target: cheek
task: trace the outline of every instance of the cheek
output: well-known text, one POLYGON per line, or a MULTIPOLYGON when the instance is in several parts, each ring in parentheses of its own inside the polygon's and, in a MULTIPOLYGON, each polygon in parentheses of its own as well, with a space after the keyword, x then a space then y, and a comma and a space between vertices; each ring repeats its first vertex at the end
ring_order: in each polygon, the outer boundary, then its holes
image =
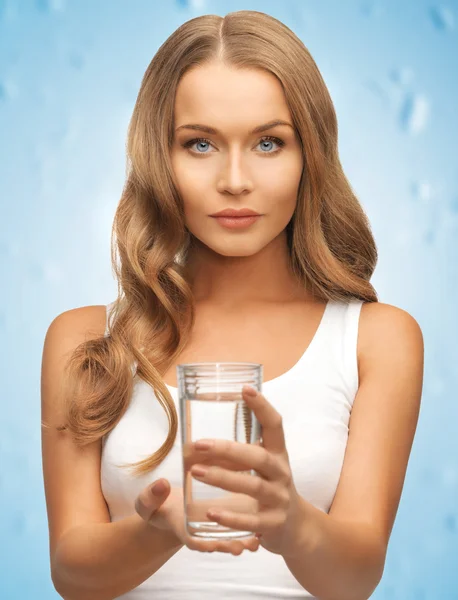
POLYGON ((294 156, 287 160, 281 161, 271 161, 275 163, 269 171, 266 171, 265 175, 259 182, 259 188, 265 191, 265 197, 272 199, 274 205, 281 210, 287 210, 294 209, 296 201, 303 169, 302 160, 300 156, 294 156))
POLYGON ((204 190, 208 190, 208 186, 210 183, 210 174, 208 168, 206 170, 195 164, 201 162, 198 160, 190 160, 178 150, 171 153, 171 164, 178 190, 183 199, 189 195, 189 191, 195 197, 201 197, 204 190))
POLYGON ((266 191, 263 198, 269 199, 266 205, 266 211, 280 221, 286 220, 289 221, 296 207, 301 172, 285 171, 275 179, 263 182, 263 187, 266 191))
POLYGON ((194 168, 189 164, 184 164, 176 169, 176 177, 179 182, 183 200, 187 202, 191 207, 202 203, 202 200, 209 195, 209 191, 214 188, 214 177, 213 177, 210 169, 203 170, 205 169, 194 168))
POLYGON ((200 232, 201 234, 207 232, 210 222, 210 217, 208 217, 206 208, 209 204, 205 202, 205 197, 209 195, 203 192, 200 194, 194 187, 191 194, 188 193, 182 196, 183 200, 185 222, 188 228, 194 233, 200 232))
POLYGON ((278 233, 285 228, 293 216, 297 203, 297 199, 295 191, 291 190, 289 195, 278 196, 270 212, 269 219, 274 229, 274 233, 278 233))
POLYGON ((194 170, 179 167, 174 170, 177 188, 182 199, 186 221, 198 215, 202 216, 202 212, 205 211, 205 206, 208 205, 208 198, 212 196, 209 192, 210 188, 210 182, 206 180, 205 176, 197 174, 194 170))

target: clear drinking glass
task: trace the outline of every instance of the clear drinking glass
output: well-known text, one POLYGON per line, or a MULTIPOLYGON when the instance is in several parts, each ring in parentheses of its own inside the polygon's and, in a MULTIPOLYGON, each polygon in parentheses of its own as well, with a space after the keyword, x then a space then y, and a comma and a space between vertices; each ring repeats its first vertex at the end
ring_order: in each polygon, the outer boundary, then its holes
POLYGON ((231 492, 195 479, 189 471, 194 464, 216 464, 224 468, 242 472, 247 476, 258 476, 255 470, 241 471, 239 464, 229 460, 218 463, 205 458, 203 453, 192 449, 192 444, 199 439, 224 439, 249 444, 260 444, 261 434, 261 427, 253 412, 243 400, 242 387, 247 384, 262 392, 263 364, 240 362, 206 362, 182 364, 177 366, 178 391, 182 445, 183 467, 183 485, 185 524, 189 535, 208 539, 235 539, 253 536, 255 532, 235 530, 213 521, 207 517, 208 508, 220 508, 243 513, 256 513, 258 509, 258 501, 246 494, 231 492))

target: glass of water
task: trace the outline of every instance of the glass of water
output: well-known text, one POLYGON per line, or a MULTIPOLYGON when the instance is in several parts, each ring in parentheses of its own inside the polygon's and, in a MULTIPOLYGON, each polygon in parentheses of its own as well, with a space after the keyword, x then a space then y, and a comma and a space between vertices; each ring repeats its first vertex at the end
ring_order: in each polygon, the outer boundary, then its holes
POLYGON ((261 427, 253 412, 244 401, 242 394, 242 387, 247 384, 262 392, 263 364, 240 362, 206 362, 182 364, 177 366, 178 391, 183 459, 183 485, 185 525, 189 535, 207 539, 237 539, 255 536, 255 532, 235 530, 211 520, 206 513, 211 508, 219 508, 246 514, 255 514, 258 509, 258 501, 246 494, 231 492, 195 479, 189 471, 194 464, 215 465, 242 473, 247 476, 258 476, 255 470, 242 471, 240 464, 228 459, 212 461, 203 453, 192 448, 193 443, 200 439, 224 439, 241 443, 261 445, 261 427))

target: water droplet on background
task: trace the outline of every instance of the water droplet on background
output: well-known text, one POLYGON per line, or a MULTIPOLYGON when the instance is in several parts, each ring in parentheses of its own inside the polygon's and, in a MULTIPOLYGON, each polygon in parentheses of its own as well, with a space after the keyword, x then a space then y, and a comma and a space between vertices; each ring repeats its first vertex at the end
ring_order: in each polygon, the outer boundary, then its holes
POLYGON ((403 129, 411 134, 417 134, 423 131, 427 125, 430 109, 428 100, 424 95, 418 94, 408 94, 405 99, 403 106, 400 113, 400 124, 403 129))
POLYGON ((455 17, 453 12, 451 8, 443 5, 435 6, 430 9, 430 17, 432 22, 437 29, 443 31, 451 31, 455 29, 455 17))

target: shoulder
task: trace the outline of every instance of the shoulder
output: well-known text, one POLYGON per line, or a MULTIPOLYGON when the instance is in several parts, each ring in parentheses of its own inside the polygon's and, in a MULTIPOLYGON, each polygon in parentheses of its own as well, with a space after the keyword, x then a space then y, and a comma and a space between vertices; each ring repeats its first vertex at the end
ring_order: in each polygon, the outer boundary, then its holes
POLYGON ((42 409, 42 414, 45 421, 51 422, 55 419, 60 422, 63 417, 59 400, 58 385, 68 360, 79 345, 87 341, 103 336, 105 331, 105 305, 95 305, 82 307, 65 311, 54 318, 47 329, 43 345, 41 371, 42 409))
POLYGON ((106 305, 90 305, 67 310, 57 315, 50 324, 47 330, 45 340, 45 346, 58 344, 63 351, 72 349, 81 343, 104 335, 106 326, 106 305))
POLYGON ((400 358, 408 353, 414 357, 423 357, 424 345, 422 330, 416 319, 406 311, 398 307, 388 304, 377 302, 364 302, 361 309, 358 338, 358 362, 361 373, 375 361, 380 361, 383 356, 398 355, 400 358))

